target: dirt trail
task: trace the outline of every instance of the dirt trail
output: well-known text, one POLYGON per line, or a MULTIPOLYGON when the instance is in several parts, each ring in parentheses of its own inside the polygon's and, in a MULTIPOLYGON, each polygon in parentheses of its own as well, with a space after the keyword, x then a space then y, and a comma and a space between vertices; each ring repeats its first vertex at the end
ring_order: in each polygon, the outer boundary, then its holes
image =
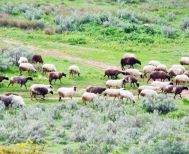
POLYGON ((97 68, 103 70, 109 67, 113 67, 112 65, 101 62, 96 61, 92 60, 83 59, 83 58, 67 54, 62 52, 63 51, 53 50, 43 49, 39 47, 35 46, 31 44, 19 41, 5 38, 1 38, 2 41, 8 44, 15 45, 22 45, 27 47, 31 49, 32 50, 40 51, 39 52, 40 54, 44 56, 48 55, 49 56, 57 58, 57 57, 63 59, 63 60, 67 60, 73 62, 77 62, 81 64, 87 65, 91 67, 97 68))

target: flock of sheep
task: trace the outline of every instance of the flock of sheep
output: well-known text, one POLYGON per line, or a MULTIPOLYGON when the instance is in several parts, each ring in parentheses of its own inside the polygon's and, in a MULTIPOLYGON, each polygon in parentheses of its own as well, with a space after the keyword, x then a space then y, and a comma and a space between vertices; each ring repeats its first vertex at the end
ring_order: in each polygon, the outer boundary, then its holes
MULTIPOLYGON (((129 83, 131 87, 138 87, 138 96, 152 96, 156 95, 160 92, 166 93, 174 93, 174 99, 178 94, 182 98, 181 94, 183 90, 188 90, 188 87, 180 84, 189 82, 189 70, 185 69, 184 65, 189 65, 189 57, 182 57, 179 64, 173 65, 169 70, 165 64, 161 64, 159 61, 153 60, 148 63, 148 65, 144 66, 142 71, 137 70, 139 69, 134 69, 134 65, 137 64, 141 65, 141 61, 137 59, 135 55, 131 53, 126 53, 120 62, 122 70, 117 69, 112 67, 105 70, 104 77, 112 78, 106 81, 106 87, 102 87, 92 86, 87 87, 85 92, 82 94, 82 98, 83 102, 90 102, 98 98, 98 95, 102 95, 110 97, 117 98, 122 100, 125 98, 129 100, 134 103, 136 102, 136 97, 131 91, 125 90, 125 85, 129 83), (147 83, 148 84, 150 80, 153 80, 150 85, 144 85, 140 86, 139 80, 144 80, 144 78, 148 78, 147 83), (120 73, 124 76, 122 79, 117 79, 120 73), (131 66, 127 69, 125 69, 125 65, 131 66)), ((33 72, 33 73, 37 72, 37 71, 33 64, 38 63, 42 63, 42 68, 43 74, 49 73, 48 74, 49 85, 39 84, 34 84, 30 87, 30 91, 31 99, 37 99, 37 95, 43 96, 42 99, 45 99, 45 95, 49 94, 49 93, 53 94, 54 92, 52 85, 52 81, 55 85, 56 80, 61 80, 62 77, 66 77, 66 74, 63 72, 58 72, 54 64, 43 64, 43 60, 40 55, 34 55, 32 59, 32 63, 30 63, 26 57, 22 57, 18 60, 18 64, 20 72, 20 76, 16 76, 9 78, 4 76, 0 76, 0 83, 4 80, 9 80, 8 86, 18 84, 22 87, 23 85, 27 90, 27 82, 34 79, 31 77, 27 77, 21 76, 24 71, 33 72)), ((24 106, 24 102, 22 97, 16 94, 12 93, 8 93, 0 96, 0 100, 4 103, 5 106, 11 106, 15 104, 19 104, 20 106, 24 106)), ((67 97, 71 98, 75 96, 77 88, 75 86, 71 87, 62 87, 57 90, 60 102, 63 98, 67 97)), ((69 72, 70 76, 80 76, 80 71, 79 66, 73 65, 69 67, 69 72)))

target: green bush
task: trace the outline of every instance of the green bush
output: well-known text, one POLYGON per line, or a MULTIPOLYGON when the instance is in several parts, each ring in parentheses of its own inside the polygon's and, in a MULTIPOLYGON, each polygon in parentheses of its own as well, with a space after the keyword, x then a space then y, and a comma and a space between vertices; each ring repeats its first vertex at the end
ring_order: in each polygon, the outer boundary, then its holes
POLYGON ((182 21, 181 24, 181 28, 184 29, 188 29, 189 27, 189 17, 185 17, 182 21))
POLYGON ((68 41, 71 45, 84 44, 86 44, 87 43, 85 38, 83 37, 75 37, 73 38, 69 38, 68 41))
POLYGON ((145 97, 142 101, 142 105, 144 109, 148 112, 158 112, 160 114, 166 114, 172 111, 176 110, 176 104, 174 100, 175 99, 170 98, 169 96, 163 95, 157 95, 159 96, 151 97, 145 97))

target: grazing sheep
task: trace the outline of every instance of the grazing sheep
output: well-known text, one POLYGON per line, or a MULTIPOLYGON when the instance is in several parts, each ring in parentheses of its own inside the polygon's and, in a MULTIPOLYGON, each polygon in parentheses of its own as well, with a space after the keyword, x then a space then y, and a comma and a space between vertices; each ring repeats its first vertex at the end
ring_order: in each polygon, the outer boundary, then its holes
POLYGON ((68 87, 70 88, 64 87, 58 89, 59 100, 60 102, 63 96, 63 98, 66 97, 70 97, 72 100, 73 95, 74 96, 76 92, 76 87, 75 86, 73 87, 68 87))
POLYGON ((50 72, 48 78, 49 78, 49 82, 52 86, 52 81, 55 80, 54 85, 56 81, 58 79, 59 79, 61 83, 61 79, 63 76, 66 77, 66 74, 62 72, 50 72))
POLYGON ((175 85, 168 85, 162 88, 162 92, 166 93, 164 94, 170 93, 174 93, 175 89, 175 85))
POLYGON ((114 97, 114 101, 117 97, 118 99, 120 95, 120 89, 107 89, 103 92, 104 96, 114 97))
POLYGON ((86 90, 86 92, 88 92, 96 94, 102 94, 106 89, 107 88, 99 87, 88 87, 86 90))
POLYGON ((131 53, 127 53, 125 54, 124 54, 123 58, 128 58, 133 57, 131 58, 136 58, 135 54, 131 53))
POLYGON ((149 74, 154 71, 155 71, 156 67, 156 66, 151 65, 147 65, 143 67, 143 72, 145 77, 147 77, 147 74, 149 74))
POLYGON ((124 87, 126 82, 125 79, 122 79, 118 80, 110 80, 106 81, 106 87, 108 88, 112 88, 112 87, 116 88, 120 88, 124 87))
POLYGON ((35 84, 33 85, 32 85, 30 90, 31 94, 30 92, 31 95, 31 99, 33 99, 33 97, 36 98, 37 101, 36 95, 41 95, 44 97, 41 99, 45 99, 45 95, 49 94, 49 93, 53 94, 53 91, 50 85, 35 84))
POLYGON ((160 62, 155 60, 150 60, 152 61, 149 61, 148 65, 152 65, 156 67, 161 64, 160 62))
POLYGON ((143 89, 140 94, 142 96, 156 96, 157 94, 158 93, 154 90, 150 89, 143 89))
POLYGON ((13 105, 18 107, 22 107, 25 106, 25 103, 22 97, 21 96, 10 94, 12 95, 4 95, 0 96, 0 101, 2 101, 6 108, 7 107, 12 107, 13 105))
POLYGON ((139 77, 144 78, 143 72, 142 74, 138 69, 128 69, 126 70, 125 70, 123 74, 126 75, 131 75, 137 77, 141 76, 139 77))
POLYGON ((77 65, 73 65, 71 66, 70 66, 68 70, 69 70, 70 77, 71 75, 73 77, 75 75, 81 76, 80 75, 80 69, 77 65))
POLYGON ((126 58, 122 58, 121 61, 120 60, 122 70, 125 70, 124 66, 127 65, 131 66, 129 67, 132 68, 130 67, 134 68, 133 65, 137 64, 141 65, 141 61, 133 57, 130 57, 126 58))
POLYGON ((122 71, 115 69, 106 69, 105 72, 104 77, 108 76, 107 77, 109 78, 110 76, 112 80, 113 78, 116 79, 117 79, 119 74, 122 74, 122 71))
POLYGON ((56 68, 54 64, 43 64, 42 68, 43 72, 43 73, 50 72, 55 72, 56 70, 56 68))
POLYGON ((28 63, 21 63, 19 66, 20 74, 21 76, 23 71, 29 71, 27 72, 31 71, 32 73, 36 73, 36 70, 32 64, 28 63))
POLYGON ((18 61, 19 66, 21 63, 28 63, 28 59, 25 57, 20 57, 18 61))
POLYGON ((86 102, 93 102, 96 97, 97 99, 97 95, 93 93, 85 92, 84 92, 82 96, 82 100, 86 105, 86 102))
POLYGON ((121 89, 120 92, 120 100, 121 98, 123 102, 123 98, 127 98, 128 99, 132 102, 135 103, 136 101, 135 97, 132 92, 125 90, 121 89))
POLYGON ((132 76, 130 75, 125 77, 125 81, 126 83, 130 83, 130 84, 132 88, 132 84, 135 88, 135 84, 138 88, 140 84, 139 85, 138 81, 135 76, 132 76))
POLYGON ((0 76, 0 84, 1 84, 3 80, 9 80, 9 78, 4 76, 0 76))
POLYGON ((180 65, 172 65, 172 66, 168 71, 168 72, 171 77, 183 74, 185 71, 185 70, 184 66, 180 65))
POLYGON ((184 83, 189 82, 189 77, 187 75, 183 74, 184 75, 178 75, 175 77, 176 85, 181 84, 179 83, 184 83))
POLYGON ((158 87, 145 85, 144 86, 140 86, 138 89, 138 99, 139 97, 139 96, 142 90, 147 89, 155 90, 155 91, 159 89, 158 87))
POLYGON ((180 98, 182 98, 181 94, 183 90, 188 90, 188 87, 181 86, 177 86, 175 90, 174 100, 176 97, 176 95, 180 95, 180 98))
POLYGON ((171 82, 165 82, 157 81, 153 81, 151 84, 151 86, 153 86, 157 88, 157 90, 161 90, 167 86, 168 85, 173 85, 173 83, 171 82))
POLYGON ((163 64, 159 64, 155 69, 157 71, 162 71, 167 72, 167 66, 163 64))
POLYGON ((13 86, 15 83, 20 84, 21 87, 24 85, 27 90, 27 88, 26 84, 29 80, 32 81, 34 80, 32 79, 34 78, 30 77, 16 76, 15 77, 11 77, 10 80, 9 85, 8 83, 8 88, 11 84, 13 86))
POLYGON ((183 65, 189 65, 189 57, 182 57, 180 61, 180 64, 183 65))
POLYGON ((41 55, 33 55, 32 59, 32 63, 39 63, 43 64, 43 60, 41 55))
POLYGON ((147 82, 147 83, 152 79, 154 81, 158 79, 162 80, 160 81, 165 81, 163 80, 168 79, 169 82, 170 80, 170 75, 169 75, 163 71, 155 71, 151 73, 149 78, 147 82))

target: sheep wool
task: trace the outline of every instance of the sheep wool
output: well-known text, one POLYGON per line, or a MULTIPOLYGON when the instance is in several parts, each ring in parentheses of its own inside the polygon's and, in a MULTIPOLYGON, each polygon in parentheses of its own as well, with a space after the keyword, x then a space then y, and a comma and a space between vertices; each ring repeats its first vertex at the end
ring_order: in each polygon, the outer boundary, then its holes
POLYGON ((110 80, 106 81, 106 87, 109 88, 113 88, 111 87, 117 88, 121 88, 123 84, 123 80, 125 79, 122 79, 118 80, 110 80))
POLYGON ((24 69, 28 71, 36 71, 36 70, 32 64, 28 63, 21 63, 19 66, 19 68, 24 69))
POLYGON ((12 104, 16 105, 17 106, 21 107, 25 106, 25 103, 22 97, 21 96, 13 95, 8 96, 12 99, 12 104))
POLYGON ((104 91, 104 95, 106 95, 112 97, 119 97, 120 93, 120 89, 107 89, 104 91))
POLYGON ((156 68, 156 66, 151 65, 147 65, 143 67, 143 70, 144 74, 150 73, 154 71, 156 68))
POLYGON ((76 91, 76 87, 72 87, 66 88, 68 87, 61 87, 63 88, 59 88, 58 91, 57 91, 60 97, 71 97, 71 98, 75 95, 76 91))
POLYGON ((69 67, 69 71, 74 71, 78 73, 80 73, 80 68, 76 65, 72 65, 69 67))
POLYGON ((149 61, 148 65, 152 65, 157 67, 157 66, 161 64, 160 62, 155 60, 150 60, 152 61, 149 61))
POLYGON ((143 74, 137 69, 128 69, 124 72, 131 74, 129 75, 137 76, 141 76, 143 74))
POLYGON ((90 102, 94 100, 96 97, 97 99, 97 95, 93 93, 85 92, 84 92, 82 96, 82 100, 85 101, 89 101, 90 102))
POLYGON ((120 90, 120 97, 123 98, 127 98, 134 103, 135 103, 136 100, 135 97, 132 92, 125 90, 120 90))
POLYGON ((187 75, 183 74, 181 75, 177 75, 175 78, 176 82, 189 82, 189 77, 187 75))
POLYGON ((135 54, 131 53, 125 53, 123 57, 123 58, 127 58, 131 57, 136 58, 135 54))
POLYGON ((54 64, 44 64, 42 67, 42 69, 48 71, 46 72, 51 72, 56 71, 56 68, 54 64))
POLYGON ((154 90, 150 89, 143 89, 140 94, 142 96, 156 96, 157 94, 158 93, 154 90))
POLYGON ((182 64, 180 65, 189 65, 189 57, 181 57, 180 63, 182 64))
POLYGON ((18 64, 24 63, 28 63, 28 59, 25 57, 20 57, 18 61, 18 64))
POLYGON ((153 86, 159 89, 165 88, 165 87, 171 83, 172 82, 165 82, 157 81, 153 81, 151 84, 151 86, 153 86))

